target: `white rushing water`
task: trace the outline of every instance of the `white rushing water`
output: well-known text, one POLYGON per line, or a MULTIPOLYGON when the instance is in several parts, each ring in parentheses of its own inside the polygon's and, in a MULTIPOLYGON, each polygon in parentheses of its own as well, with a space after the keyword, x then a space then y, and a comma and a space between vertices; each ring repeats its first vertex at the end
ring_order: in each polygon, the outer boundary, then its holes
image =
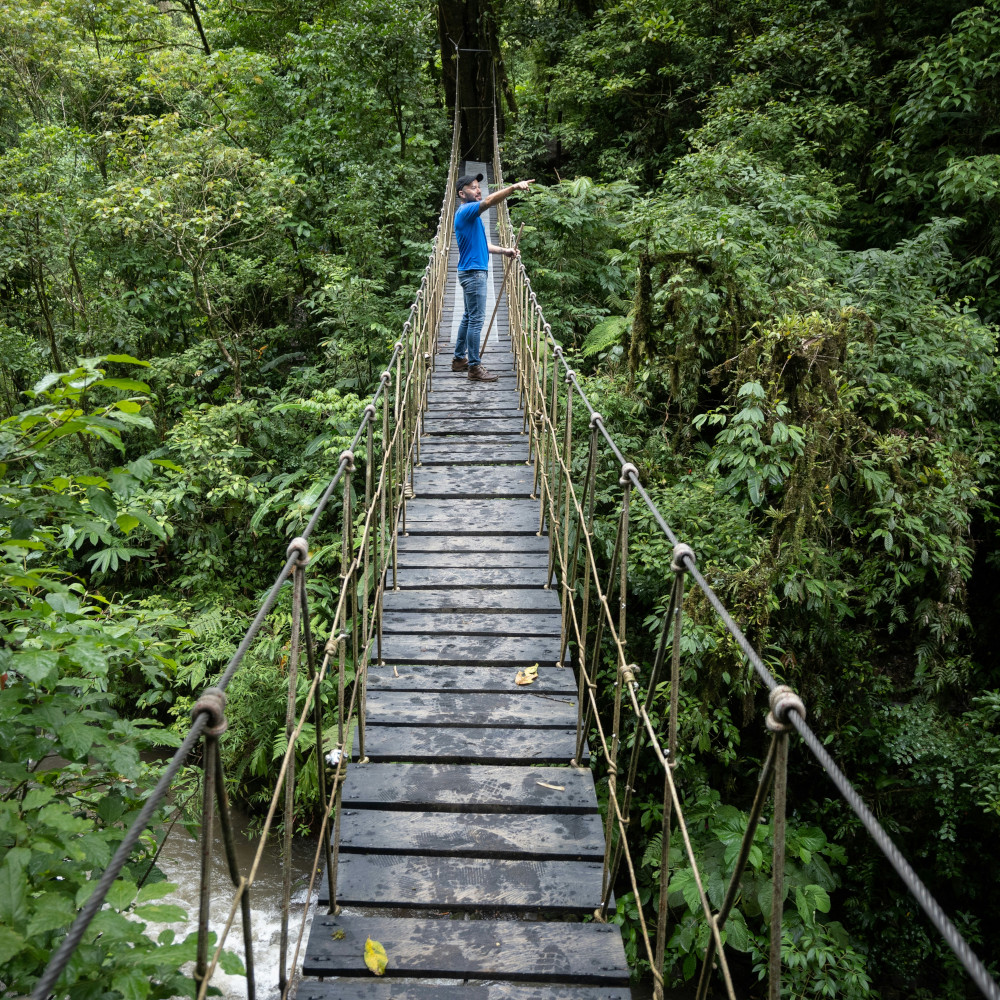
MULTIPOLYGON (((283 880, 280 836, 271 834, 250 892, 253 955, 258 999, 267 1000, 278 997, 278 976, 283 880)), ((163 928, 172 927, 178 941, 197 930, 200 880, 200 845, 178 824, 169 834, 157 865, 178 888, 163 900, 183 907, 188 913, 188 924, 158 924, 147 921, 147 933, 155 939, 163 928)), ((292 851, 292 901, 289 920, 289 965, 305 909, 309 875, 316 847, 315 840, 295 839, 292 851)), ((221 832, 216 828, 212 853, 210 927, 217 935, 221 934, 228 918, 235 894, 226 863, 221 832)), ((240 831, 246 818, 234 813, 233 819, 239 870, 242 876, 248 876, 257 850, 257 838, 250 840, 240 831)), ((211 981, 227 1000, 241 1000, 246 997, 246 978, 241 975, 230 975, 217 968, 211 981)), ((241 914, 238 908, 226 940, 226 948, 245 962, 241 914)), ((298 963, 300 969, 309 929, 307 921, 298 963)))

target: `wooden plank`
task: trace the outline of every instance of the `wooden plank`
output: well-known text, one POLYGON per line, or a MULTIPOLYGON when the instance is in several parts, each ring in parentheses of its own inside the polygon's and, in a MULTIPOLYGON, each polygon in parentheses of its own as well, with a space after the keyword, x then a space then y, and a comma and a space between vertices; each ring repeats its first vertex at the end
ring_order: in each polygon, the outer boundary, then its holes
POLYGON ((567 729, 575 727, 577 722, 576 696, 539 694, 532 690, 532 686, 517 687, 514 682, 515 671, 509 673, 509 690, 504 693, 466 693, 427 691, 372 691, 367 700, 366 718, 369 725, 431 727, 460 726, 464 728, 507 727, 514 729, 558 728, 567 729))
POLYGON ((561 616, 548 614, 469 614, 384 612, 382 628, 383 634, 402 634, 435 632, 439 634, 526 636, 559 636, 561 632, 561 616))
MULTIPOLYGON (((596 862, 514 860, 344 854, 338 859, 337 902, 343 906, 451 909, 487 909, 499 912, 547 911, 590 915, 601 902, 602 863, 596 862)), ((319 904, 328 903, 327 881, 320 881, 319 904)))
MULTIPOLYGON (((367 725, 365 735, 365 753, 371 762, 405 762, 420 763, 502 765, 555 764, 569 763, 575 756, 576 729, 495 729, 450 727, 446 728, 367 725)), ((589 750, 586 746, 580 763, 586 765, 589 760, 589 750)))
POLYGON ((481 393, 482 384, 467 379, 465 383, 443 379, 433 383, 429 399, 429 405, 467 405, 477 400, 489 407, 519 409, 522 404, 522 394, 515 383, 488 383, 494 387, 489 393, 481 393))
POLYGON ((603 987, 540 985, 520 985, 509 983, 472 983, 464 981, 448 984, 438 978, 433 986, 417 981, 347 979, 338 978, 322 982, 303 980, 297 988, 296 1000, 631 1000, 632 993, 628 987, 603 987))
POLYGON ((520 435, 523 427, 522 417, 491 417, 484 419, 463 419, 444 418, 434 415, 428 415, 424 422, 425 432, 431 434, 459 434, 478 435, 484 433, 501 433, 515 435, 520 435))
POLYGON ((473 611, 495 613, 529 611, 547 612, 560 609, 558 590, 501 588, 485 590, 454 588, 439 589, 386 591, 383 600, 384 611, 433 611, 454 612, 473 611))
POLYGON ((490 466, 453 466, 419 467, 414 470, 412 482, 416 496, 425 498, 438 497, 527 497, 531 495, 534 484, 533 469, 524 465, 502 467, 490 466))
POLYGON ((471 765, 444 765, 413 763, 352 763, 348 769, 342 792, 343 808, 369 808, 395 810, 426 810, 456 812, 499 812, 522 813, 551 812, 585 813, 598 811, 592 773, 587 768, 471 765))
POLYGON ((374 810, 341 810, 340 850, 346 853, 387 854, 418 854, 422 856, 466 856, 514 859, 521 858, 603 861, 604 843, 602 820, 598 813, 584 815, 532 814, 514 816, 507 814, 408 812, 389 812, 374 810))
POLYGON ((473 537, 430 535, 401 536, 397 540, 397 548, 399 552, 436 552, 459 553, 479 553, 500 551, 507 552, 526 552, 547 553, 549 549, 549 541, 546 536, 528 535, 508 536, 492 535, 473 537))
POLYGON ((473 636, 460 639, 430 634, 413 635, 384 635, 382 645, 382 661, 388 663, 418 663, 521 666, 536 663, 540 665, 555 665, 561 654, 560 638, 538 637, 517 638, 473 636))
POLYGON ((538 533, 540 501, 527 499, 459 499, 447 501, 423 500, 418 498, 406 504, 406 524, 408 532, 444 532, 454 535, 467 534, 504 535, 538 533))
MULTIPOLYGON (((371 665, 367 673, 367 691, 402 691, 433 690, 464 692, 496 692, 509 691, 516 670, 512 668, 507 674, 490 667, 471 667, 407 664, 398 667, 371 665)), ((537 693, 574 695, 579 691, 574 671, 565 667, 540 667, 538 673, 538 678, 530 687, 537 693)))
MULTIPOLYGON (((484 588, 491 587, 520 588, 542 588, 549 580, 547 565, 543 567, 507 567, 491 568, 451 567, 399 568, 396 573, 396 581, 399 587, 406 588, 437 589, 448 587, 484 588)), ((391 587, 392 577, 390 569, 387 578, 391 587)), ((488 564, 489 558, 484 555, 483 562, 488 564)))
MULTIPOLYGON (((399 567, 408 569, 419 568, 444 567, 470 569, 480 566, 487 560, 492 567, 514 567, 546 569, 548 565, 548 551, 491 551, 487 555, 482 551, 407 551, 397 550, 399 567)), ((444 544, 449 540, 443 539, 444 544)))
POLYGON ((314 918, 307 948, 304 971, 308 975, 347 975, 372 980, 363 958, 365 940, 370 937, 383 943, 390 958, 388 972, 396 977, 449 978, 626 986, 629 977, 619 928, 615 924, 532 922, 485 920, 470 921, 375 917, 343 913, 337 916, 318 915, 314 918))
POLYGON ((492 393, 487 398, 476 392, 478 385, 455 387, 450 382, 439 387, 435 386, 430 396, 430 405, 437 405, 441 403, 452 405, 459 405, 467 403, 471 398, 476 398, 481 405, 487 408, 499 407, 503 408, 520 409, 521 394, 518 390, 507 387, 492 393))
POLYGON ((510 465, 528 465, 531 456, 526 442, 518 445, 479 444, 470 448, 464 446, 460 449, 425 444, 421 446, 420 467, 431 467, 435 465, 490 464, 497 466, 510 465))
POLYGON ((524 415, 517 405, 491 408, 480 407, 475 400, 465 402, 446 403, 439 401, 434 401, 428 409, 425 419, 425 424, 431 418, 438 420, 453 420, 465 423, 478 417, 490 420, 516 420, 523 423, 524 415))

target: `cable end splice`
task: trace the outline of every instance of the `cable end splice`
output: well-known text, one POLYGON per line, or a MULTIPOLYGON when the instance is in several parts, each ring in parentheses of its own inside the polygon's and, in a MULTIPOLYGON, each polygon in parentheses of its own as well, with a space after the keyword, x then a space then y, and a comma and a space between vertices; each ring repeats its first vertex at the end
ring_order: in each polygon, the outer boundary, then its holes
POLYGON ((196 720, 200 714, 205 713, 209 714, 209 720, 203 732, 205 736, 217 737, 223 734, 228 728, 228 723, 225 716, 226 698, 225 692, 221 688, 215 687, 209 687, 203 691, 191 711, 192 720, 196 720))
POLYGON ((806 717, 806 710, 803 702, 796 692, 790 687, 786 685, 778 685, 770 693, 769 698, 770 710, 766 719, 767 730, 776 733, 784 732, 792 728, 788 718, 790 712, 796 712, 803 721, 806 717))
POLYGON ((688 559, 693 565, 697 562, 695 554, 691 546, 685 543, 678 543, 673 550, 673 558, 671 564, 671 569, 675 572, 686 572, 688 567, 683 560, 688 559))

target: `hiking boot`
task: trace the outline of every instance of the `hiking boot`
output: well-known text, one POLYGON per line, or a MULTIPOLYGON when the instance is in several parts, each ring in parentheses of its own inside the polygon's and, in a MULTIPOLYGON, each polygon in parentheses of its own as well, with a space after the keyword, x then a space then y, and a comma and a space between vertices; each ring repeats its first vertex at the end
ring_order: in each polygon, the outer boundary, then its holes
POLYGON ((498 380, 499 376, 488 371, 482 364, 472 366, 468 371, 468 377, 470 380, 486 382, 493 382, 498 380))
POLYGON ((468 367, 468 363, 466 359, 462 358, 453 358, 451 365, 451 370, 454 372, 460 372, 467 371, 468 367))

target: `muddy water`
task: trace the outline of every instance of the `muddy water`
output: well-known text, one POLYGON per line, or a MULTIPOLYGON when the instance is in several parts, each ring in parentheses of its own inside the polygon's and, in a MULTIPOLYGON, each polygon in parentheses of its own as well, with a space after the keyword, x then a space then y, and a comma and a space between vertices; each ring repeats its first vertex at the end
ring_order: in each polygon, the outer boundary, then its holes
MULTIPOLYGON (((280 838, 272 834, 269 838, 250 893, 252 916, 253 949, 258 999, 269 1000, 277 997, 280 933, 283 890, 283 869, 280 838)), ((177 941, 197 931, 200 877, 200 846, 179 824, 171 830, 157 864, 170 881, 178 884, 178 889, 163 901, 176 903, 187 910, 189 924, 149 925, 147 932, 154 938, 166 925, 175 929, 177 941)), ((293 952, 306 903, 308 880, 316 848, 315 840, 295 839, 292 853, 292 901, 289 924, 289 962, 293 952)), ((224 929, 234 898, 233 886, 228 874, 221 833, 217 827, 213 843, 210 928, 218 934, 224 929)), ((233 821, 240 874, 245 877, 249 875, 258 844, 257 837, 250 841, 240 830, 247 828, 247 817, 234 812, 233 821)), ((227 1000, 246 997, 246 977, 226 974, 219 968, 211 980, 227 1000)), ((238 908, 225 947, 244 959, 242 922, 238 908)), ((304 939, 298 964, 300 968, 305 946, 304 939)))

